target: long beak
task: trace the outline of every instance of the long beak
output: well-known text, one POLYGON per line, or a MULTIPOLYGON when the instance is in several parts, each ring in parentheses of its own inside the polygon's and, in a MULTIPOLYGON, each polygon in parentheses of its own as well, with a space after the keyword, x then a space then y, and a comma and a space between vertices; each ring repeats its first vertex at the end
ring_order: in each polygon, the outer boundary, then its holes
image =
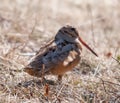
POLYGON ((79 41, 88 49, 96 56, 98 57, 98 56, 87 44, 83 41, 81 37, 79 37, 79 41))

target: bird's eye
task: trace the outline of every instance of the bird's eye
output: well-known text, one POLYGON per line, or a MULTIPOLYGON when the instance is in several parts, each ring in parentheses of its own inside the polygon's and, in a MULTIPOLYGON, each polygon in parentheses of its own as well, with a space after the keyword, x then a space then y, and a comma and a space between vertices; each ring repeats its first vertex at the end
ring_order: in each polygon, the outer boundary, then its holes
POLYGON ((71 28, 72 31, 75 31, 75 28, 71 28))

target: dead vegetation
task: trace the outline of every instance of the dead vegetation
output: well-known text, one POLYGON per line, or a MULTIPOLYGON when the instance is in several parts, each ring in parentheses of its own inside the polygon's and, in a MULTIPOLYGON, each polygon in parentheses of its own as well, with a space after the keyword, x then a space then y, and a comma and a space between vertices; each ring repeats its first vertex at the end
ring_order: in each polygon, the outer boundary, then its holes
MULTIPOLYGON (((93 0, 88 1, 86 0, 67 0, 63 1, 53 0, 36 0, 32 1, 26 0, 22 1, 22 0, 5 0, 0 2, 0 103, 40 103, 44 102, 55 103, 80 103, 119 103, 120 101, 120 28, 120 4, 118 0, 106 0, 102 1, 98 0, 97 1, 93 0), (23 72, 23 68, 29 61, 32 56, 43 44, 51 39, 55 34, 60 27, 67 24, 72 25, 76 27, 79 31, 80 35, 88 44, 92 46, 99 55, 99 58, 97 58, 90 53, 83 46, 82 59, 79 65, 71 72, 71 71, 64 75, 63 80, 61 84, 57 84, 46 86, 40 83, 38 78, 31 77, 31 76, 23 72)), ((56 81, 56 78, 53 76, 46 76, 50 80, 56 81)))

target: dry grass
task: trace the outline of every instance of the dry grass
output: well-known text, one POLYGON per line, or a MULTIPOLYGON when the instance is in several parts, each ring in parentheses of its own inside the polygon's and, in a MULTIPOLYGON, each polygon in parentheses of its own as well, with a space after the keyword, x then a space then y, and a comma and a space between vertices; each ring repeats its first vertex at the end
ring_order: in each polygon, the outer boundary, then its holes
MULTIPOLYGON (((62 1, 64 0, 35 0, 31 1, 27 0, 1 0, 0 7, 0 103, 43 103, 41 102, 58 103, 60 102, 65 103, 112 103, 120 103, 120 4, 118 0, 103 0, 68 0, 62 1), (49 41, 54 36, 58 29, 67 24, 75 26, 79 31, 81 36, 89 45, 95 49, 95 51, 99 54, 99 58, 97 58, 90 53, 84 48, 82 54, 82 59, 79 65, 71 72, 71 71, 64 75, 63 80, 61 84, 49 85, 49 92, 48 96, 43 95, 45 92, 44 85, 40 83, 38 78, 31 77, 31 76, 23 72, 22 68, 27 64, 32 56, 30 56, 31 53, 35 53, 45 41, 49 41)), ((53 76, 47 76, 48 79, 55 81, 57 79, 53 76)))

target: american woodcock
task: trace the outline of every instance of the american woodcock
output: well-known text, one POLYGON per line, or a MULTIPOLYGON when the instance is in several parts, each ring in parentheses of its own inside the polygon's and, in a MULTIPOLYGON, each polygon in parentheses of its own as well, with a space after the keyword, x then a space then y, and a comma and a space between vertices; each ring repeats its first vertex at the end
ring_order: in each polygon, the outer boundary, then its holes
POLYGON ((33 59, 24 69, 24 71, 33 76, 39 77, 43 77, 41 76, 48 74, 58 75, 58 80, 60 80, 62 79, 62 75, 66 72, 73 69, 79 62, 81 58, 81 56, 82 48, 80 43, 81 43, 87 48, 95 55, 98 56, 81 38, 79 35, 78 31, 74 27, 70 26, 67 25, 67 26, 62 27, 57 33, 54 39, 44 46, 45 47, 40 48, 39 52, 36 55, 33 59))

